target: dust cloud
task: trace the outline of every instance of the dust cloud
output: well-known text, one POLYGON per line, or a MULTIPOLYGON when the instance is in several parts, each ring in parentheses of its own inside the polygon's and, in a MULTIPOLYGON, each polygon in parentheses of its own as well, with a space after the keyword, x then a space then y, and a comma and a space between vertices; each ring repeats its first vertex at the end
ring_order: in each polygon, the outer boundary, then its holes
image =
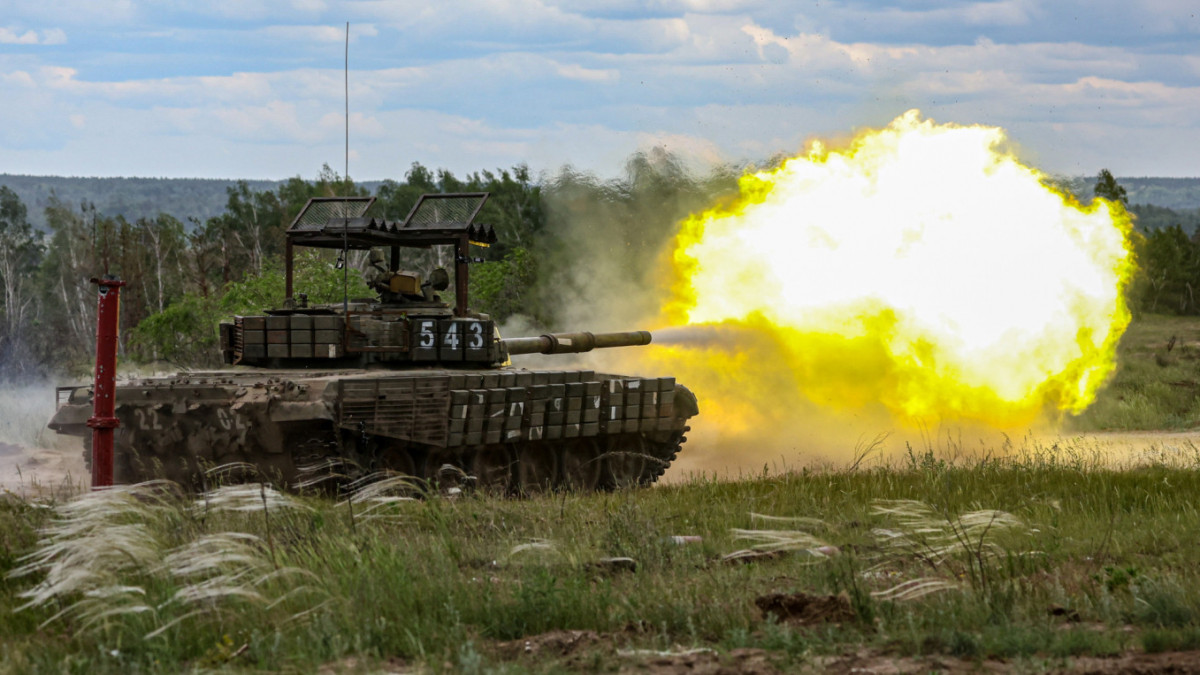
MULTIPOLYGON (((662 153, 636 157, 624 182, 604 184, 565 171, 546 192, 548 224, 557 242, 540 256, 555 269, 539 292, 539 300, 550 307, 551 325, 516 316, 502 329, 505 336, 534 335, 547 331, 608 331, 644 329, 654 332, 654 344, 647 347, 606 350, 574 356, 526 356, 514 358, 514 366, 529 368, 584 368, 628 375, 671 376, 697 394, 701 414, 690 422, 689 440, 666 481, 698 473, 728 477, 803 468, 891 465, 934 457, 949 459, 1039 453, 1049 449, 1106 446, 1103 454, 1124 458, 1154 450, 1154 440, 1134 448, 1123 439, 1061 436, 1057 430, 1061 412, 1028 415, 1016 424, 978 423, 926 415, 899 420, 875 389, 898 388, 878 366, 847 351, 846 356, 799 354, 783 332, 729 324, 678 325, 678 313, 670 310, 678 277, 674 247, 687 219, 730 200, 731 177, 744 172, 716 166, 707 177, 690 175, 662 153), (837 377, 825 377, 821 369, 837 363, 837 377)), ((753 300, 754 284, 740 284, 737 289, 753 300)), ((846 340, 821 342, 822 349, 836 349, 846 340)))
POLYGON ((24 497, 73 494, 85 488, 89 479, 82 453, 82 446, 78 438, 58 435, 45 427, 55 411, 55 386, 45 381, 18 383, 8 382, 0 387, 0 492, 8 492, 24 497))
MULTIPOLYGON (((715 168, 709 176, 689 176, 662 154, 654 155, 620 186, 588 184, 573 175, 574 184, 547 191, 549 225, 556 237, 557 272, 539 293, 556 320, 547 327, 526 316, 514 315, 500 329, 505 337, 537 335, 548 331, 597 331, 652 330, 655 342, 648 347, 602 350, 580 355, 526 355, 513 358, 515 368, 584 369, 617 374, 674 377, 698 396, 701 414, 692 420, 687 444, 665 481, 700 473, 731 477, 820 465, 844 465, 855 462, 898 458, 962 430, 933 428, 901 430, 881 406, 865 406, 855 411, 834 411, 806 397, 788 371, 778 368, 780 351, 761 333, 730 326, 670 326, 663 309, 671 300, 671 253, 683 220, 728 196, 730 167, 715 168), (661 183, 666 174, 679 189, 664 195, 664 190, 638 192, 639 182, 661 183), (708 365, 712 356, 736 360, 736 368, 713 368, 708 365)), ((981 443, 1003 442, 1004 435, 991 429, 975 430, 981 443)))

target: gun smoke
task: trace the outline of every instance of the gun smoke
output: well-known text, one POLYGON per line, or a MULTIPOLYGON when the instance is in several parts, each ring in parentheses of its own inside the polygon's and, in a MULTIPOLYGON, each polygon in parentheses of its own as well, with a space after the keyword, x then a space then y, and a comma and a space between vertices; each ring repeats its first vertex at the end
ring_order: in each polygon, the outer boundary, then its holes
POLYGON ((740 180, 741 196, 730 195, 727 167, 697 179, 663 152, 635 157, 623 182, 604 184, 564 171, 547 201, 551 227, 558 235, 557 259, 568 260, 544 291, 560 298, 554 330, 623 330, 642 328, 656 332, 652 347, 589 354, 579 361, 597 370, 675 377, 698 394, 701 408, 679 467, 723 471, 760 470, 764 463, 795 467, 817 462, 856 463, 866 449, 884 455, 937 445, 947 438, 962 452, 979 438, 982 448, 1038 428, 1053 427, 1063 413, 1083 410, 1112 371, 1117 340, 1129 318, 1120 293, 1131 273, 1124 212, 1101 201, 1087 208, 1045 186, 1042 176, 1006 153, 1002 130, 934 125, 912 111, 882 130, 863 132, 838 153, 815 143, 810 153, 767 171, 748 171, 740 180), (1036 279, 1017 261, 1040 255, 1036 279))

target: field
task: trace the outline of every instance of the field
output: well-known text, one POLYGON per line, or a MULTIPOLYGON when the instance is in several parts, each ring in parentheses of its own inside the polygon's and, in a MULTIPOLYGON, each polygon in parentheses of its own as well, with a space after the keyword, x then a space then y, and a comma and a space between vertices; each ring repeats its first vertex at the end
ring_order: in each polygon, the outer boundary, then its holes
MULTIPOLYGON (((416 500, 404 480, 379 481, 341 500, 283 495, 264 487, 224 487, 197 497, 154 485, 44 502, 0 497, 0 672, 166 672, 210 670, 292 672, 554 672, 566 670, 649 672, 957 672, 962 671, 1187 672, 1200 669, 1200 510, 1200 450, 1179 434, 1171 448, 1140 456, 1136 465, 1115 466, 1082 442, 998 449, 992 456, 965 458, 951 446, 922 447, 891 463, 805 469, 732 482, 700 477, 654 488, 590 495, 548 494, 520 500, 443 489, 416 500)), ((1122 369, 1095 409, 1073 423, 1084 429, 1184 429, 1195 425, 1199 322, 1150 316, 1134 326, 1121 348, 1122 369)))
POLYGON ((1095 404, 1070 423, 1071 428, 1082 430, 1178 430, 1200 427, 1200 321, 1196 317, 1146 316, 1135 320, 1129 327, 1119 347, 1117 373, 1095 404))

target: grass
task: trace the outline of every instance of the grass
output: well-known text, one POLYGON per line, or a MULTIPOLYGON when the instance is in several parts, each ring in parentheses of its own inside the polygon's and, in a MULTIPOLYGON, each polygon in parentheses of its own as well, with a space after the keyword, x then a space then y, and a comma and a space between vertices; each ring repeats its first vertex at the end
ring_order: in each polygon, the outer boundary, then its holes
POLYGON ((911 461, 902 466, 797 472, 732 483, 699 478, 680 485, 593 495, 554 494, 521 501, 473 496, 378 501, 332 500, 282 495, 265 486, 225 487, 197 499, 154 485, 88 495, 47 506, 9 497, 0 502, 0 672, 144 672, 216 669, 307 672, 329 664, 415 663, 436 670, 617 668, 624 650, 761 649, 782 669, 859 648, 892 655, 1059 659, 1132 650, 1160 651, 1200 645, 1200 552, 1191 541, 1200 521, 1194 497, 1200 490, 1200 466, 1160 466, 1116 472, 1080 455, 1066 462, 1045 454, 963 462, 911 461), (855 619, 801 626, 764 615, 754 601, 767 593, 800 593, 845 596, 855 619), (524 656, 497 645, 557 630, 593 630, 605 640, 577 654, 524 656), (602 562, 617 556, 634 559, 634 571, 602 562), (726 557, 745 550, 769 554, 731 561, 726 557), (674 535, 699 535, 699 542, 675 543, 674 535))
POLYGON ((1068 421, 1069 428, 1081 431, 1110 430, 1181 430, 1200 426, 1200 317, 1186 317, 1147 315, 1134 320, 1127 330, 1118 348, 1118 369, 1112 381, 1100 394, 1097 401, 1081 415, 1068 421))
MULTIPOLYGON (((517 501, 467 493, 411 499, 414 485, 395 476, 372 475, 339 500, 282 494, 265 485, 225 486, 196 497, 159 483, 43 502, 0 495, 0 672, 369 672, 381 668, 460 672, 546 672, 629 668, 662 654, 709 654, 731 666, 736 650, 757 649, 779 670, 818 669, 839 654, 866 653, 885 658, 1002 659, 1030 671, 1060 668, 1071 658, 1200 649, 1200 550, 1193 541, 1200 524, 1200 449, 1120 468, 1080 440, 1077 445, 1006 448, 982 458, 925 449, 889 466, 806 469, 734 482, 697 477, 676 485, 592 495, 553 494, 517 501), (849 609, 834 622, 799 622, 762 611, 756 601, 772 594, 804 594, 849 609), (578 648, 537 648, 543 634, 586 630, 578 648)), ((1200 423, 1200 318, 1141 317, 1121 342, 1119 371, 1093 408, 1069 423, 1079 430, 1191 429, 1200 423)))

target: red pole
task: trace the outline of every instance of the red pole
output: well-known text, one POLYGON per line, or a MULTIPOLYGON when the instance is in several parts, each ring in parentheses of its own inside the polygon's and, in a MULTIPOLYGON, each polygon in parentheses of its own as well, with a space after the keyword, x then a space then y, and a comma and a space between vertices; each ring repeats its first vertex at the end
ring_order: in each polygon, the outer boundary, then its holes
POLYGON ((113 430, 119 426, 119 421, 115 416, 115 378, 117 355, 119 320, 119 290, 126 283, 106 274, 103 279, 91 279, 98 286, 99 300, 97 320, 97 352, 93 398, 94 414, 86 424, 93 429, 92 462, 92 489, 110 487, 113 483, 113 430))

